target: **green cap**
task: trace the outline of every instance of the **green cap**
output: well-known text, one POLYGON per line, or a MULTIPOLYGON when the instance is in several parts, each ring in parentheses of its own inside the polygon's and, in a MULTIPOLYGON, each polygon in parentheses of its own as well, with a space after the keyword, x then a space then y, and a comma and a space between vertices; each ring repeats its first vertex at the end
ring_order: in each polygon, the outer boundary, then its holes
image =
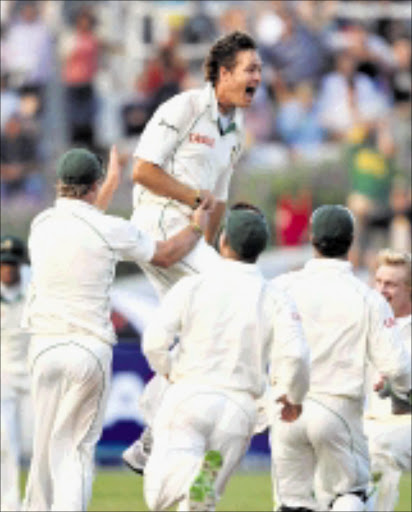
POLYGON ((255 260, 260 253, 265 249, 269 239, 269 229, 265 218, 261 213, 248 209, 235 209, 228 212, 226 219, 225 233, 230 246, 236 253, 240 257, 245 260, 255 260))
POLYGON ((313 241, 317 243, 328 242, 336 242, 340 241, 345 242, 351 242, 353 237, 354 227, 354 219, 353 215, 349 209, 341 205, 323 205, 314 211, 311 218, 313 241))
POLYGON ((26 250, 24 242, 20 239, 16 237, 7 235, 1 237, 0 248, 0 262, 3 263, 19 264, 25 261, 26 254, 26 250))
POLYGON ((96 155, 86 149, 80 148, 74 148, 66 152, 60 159, 57 166, 57 176, 63 183, 77 185, 94 183, 104 176, 104 172, 102 162, 96 155))

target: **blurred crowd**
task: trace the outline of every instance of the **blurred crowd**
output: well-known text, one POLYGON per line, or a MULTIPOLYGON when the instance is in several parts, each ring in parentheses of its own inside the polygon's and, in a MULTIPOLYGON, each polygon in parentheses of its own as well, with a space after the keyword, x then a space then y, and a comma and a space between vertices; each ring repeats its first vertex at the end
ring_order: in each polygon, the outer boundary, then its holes
MULTIPOLYGON (((345 149, 348 177, 348 204, 359 219, 359 248, 371 243, 369 234, 389 226, 400 217, 410 223, 411 18, 410 1, 383 0, 376 2, 355 1, 349 3, 335 0, 263 1, 162 1, 151 2, 101 1, 1 1, 1 197, 7 202, 23 196, 25 201, 41 201, 48 192, 47 177, 59 152, 72 145, 85 146, 104 154, 112 142, 119 142, 126 162, 145 124, 159 104, 180 91, 203 84, 202 62, 210 44, 218 36, 236 29, 248 31, 256 39, 264 65, 263 82, 246 117, 248 146, 275 144, 285 147, 291 160, 316 158, 329 143, 345 149)), ((410 242, 405 230, 397 230, 392 239, 399 246, 410 242)))

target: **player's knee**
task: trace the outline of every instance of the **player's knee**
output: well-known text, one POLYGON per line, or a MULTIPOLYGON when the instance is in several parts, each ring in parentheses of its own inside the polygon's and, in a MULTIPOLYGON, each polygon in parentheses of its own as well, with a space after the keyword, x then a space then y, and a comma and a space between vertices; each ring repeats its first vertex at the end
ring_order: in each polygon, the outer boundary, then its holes
POLYGON ((161 494, 162 494, 160 489, 147 489, 145 486, 144 495, 145 499, 148 509, 152 511, 159 511, 164 510, 163 503, 164 500, 162 499, 161 494))

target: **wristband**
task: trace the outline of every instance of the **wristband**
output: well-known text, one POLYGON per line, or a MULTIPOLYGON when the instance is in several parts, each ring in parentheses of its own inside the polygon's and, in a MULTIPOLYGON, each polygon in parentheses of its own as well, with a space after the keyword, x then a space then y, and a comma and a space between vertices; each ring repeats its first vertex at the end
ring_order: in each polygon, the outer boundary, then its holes
POLYGON ((203 235, 203 231, 200 225, 193 221, 190 224, 191 228, 197 233, 201 235, 203 235))

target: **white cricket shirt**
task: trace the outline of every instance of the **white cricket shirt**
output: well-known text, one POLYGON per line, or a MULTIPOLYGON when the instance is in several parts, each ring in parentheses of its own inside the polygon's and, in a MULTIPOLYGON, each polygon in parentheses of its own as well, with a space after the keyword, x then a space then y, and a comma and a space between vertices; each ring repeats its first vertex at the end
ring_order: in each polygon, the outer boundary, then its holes
MULTIPOLYGON (((380 398, 378 393, 373 390, 373 386, 380 380, 380 373, 374 369, 369 364, 367 369, 366 398, 366 411, 369 417, 375 417, 386 416, 392 414, 392 402, 390 396, 384 398, 380 398)), ((399 330, 400 338, 404 346, 409 359, 410 361, 411 355, 411 315, 403 317, 399 317, 395 319, 396 324, 399 330)))
MULTIPOLYGON (((220 131, 218 122, 219 112, 213 85, 209 81, 203 89, 194 89, 183 92, 171 98, 160 106, 147 124, 138 143, 134 156, 150 162, 159 166, 179 181, 195 189, 206 189, 213 193, 218 200, 227 201, 230 180, 234 165, 238 160, 242 152, 244 135, 243 120, 243 112, 240 108, 235 109, 233 121, 223 136, 220 131)), ((190 215, 192 209, 178 202, 153 194, 139 184, 135 184, 133 194, 134 209, 143 203, 154 202, 160 205, 172 205, 190 215)))
POLYGON ((282 275, 272 280, 279 286, 287 290, 295 301, 302 319, 305 335, 311 349, 311 374, 310 393, 317 393, 361 399, 364 393, 365 375, 365 367, 368 358, 379 372, 392 380, 394 390, 404 393, 410 388, 410 362, 398 332, 392 310, 388 304, 378 292, 370 288, 354 276, 351 264, 347 261, 325 258, 316 258, 309 261, 301 270, 282 275))
POLYGON ((18 285, 10 286, 0 283, 1 291, 1 300, 0 304, 1 312, 1 343, 0 341, 1 353, 0 360, 2 373, 16 374, 21 375, 27 374, 27 359, 29 340, 29 334, 21 328, 21 322, 23 313, 25 294, 25 288, 21 281, 18 285))
POLYGON ((254 397, 260 396, 265 388, 267 369, 270 364, 271 383, 278 385, 293 403, 300 403, 307 390, 309 381, 309 354, 296 309, 283 292, 277 292, 263 277, 257 266, 230 260, 222 260, 212 271, 181 279, 166 295, 158 312, 144 333, 143 350, 155 372, 169 374, 172 382, 188 381, 206 384, 223 389, 250 393, 254 397), (168 349, 179 332, 179 342, 172 357, 168 349))
POLYGON ((29 296, 27 300, 24 323, 34 335, 64 335, 74 333, 94 336, 108 343, 115 344, 115 336, 110 317, 111 311, 109 293, 114 277, 116 263, 120 260, 140 262, 147 262, 152 259, 155 251, 155 242, 124 219, 104 214, 94 206, 80 200, 64 198, 59 198, 54 207, 46 210, 37 216, 32 223, 29 239, 29 250, 32 269, 32 277, 29 296))

